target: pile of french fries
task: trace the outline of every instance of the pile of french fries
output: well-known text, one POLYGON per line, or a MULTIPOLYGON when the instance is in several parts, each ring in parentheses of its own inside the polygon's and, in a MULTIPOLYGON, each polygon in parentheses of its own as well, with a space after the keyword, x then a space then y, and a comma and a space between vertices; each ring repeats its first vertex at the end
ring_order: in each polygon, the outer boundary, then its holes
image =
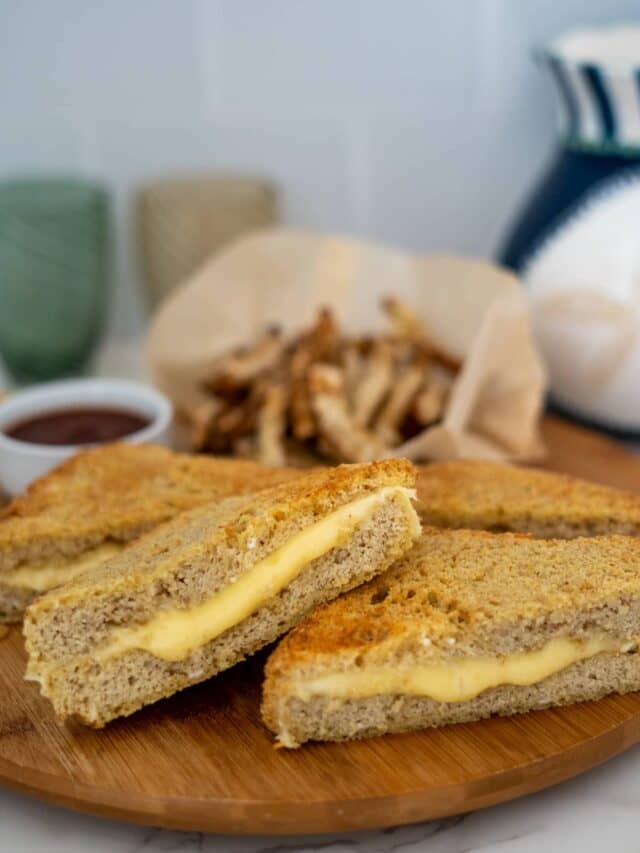
POLYGON ((311 327, 288 341, 279 328, 269 328, 254 345, 219 357, 205 386, 210 396, 205 405, 192 414, 192 446, 194 450, 254 458, 272 466, 315 464, 323 460, 346 462, 368 461, 393 455, 394 449, 441 418, 460 363, 433 346, 416 314, 397 298, 387 298, 381 304, 388 321, 388 331, 375 337, 351 337, 343 335, 331 310, 321 309, 311 327))

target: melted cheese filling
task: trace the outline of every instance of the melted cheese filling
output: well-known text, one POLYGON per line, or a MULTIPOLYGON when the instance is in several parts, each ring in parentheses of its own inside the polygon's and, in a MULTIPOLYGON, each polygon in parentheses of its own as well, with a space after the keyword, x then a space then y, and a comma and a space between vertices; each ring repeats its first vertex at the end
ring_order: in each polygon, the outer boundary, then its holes
POLYGON ((366 666, 360 669, 324 675, 312 679, 295 681, 291 692, 307 702, 313 695, 341 699, 359 699, 384 694, 423 696, 442 702, 462 702, 472 699, 488 689, 508 684, 522 686, 535 684, 574 664, 603 652, 620 652, 628 649, 628 644, 602 634, 595 634, 584 641, 560 636, 549 641, 539 649, 498 657, 477 657, 441 659, 430 663, 423 663, 404 669, 400 667, 366 666))
POLYGON ((33 590, 39 592, 43 592, 66 583, 85 571, 93 569, 122 550, 123 544, 112 542, 103 544, 74 557, 57 557, 50 560, 20 566, 2 576, 2 583, 9 586, 33 590))
POLYGON ((133 649, 143 650, 169 662, 183 660, 196 650, 247 618, 294 580, 308 564, 343 544, 358 526, 372 515, 380 505, 393 496, 400 499, 415 539, 420 535, 420 523, 411 502, 416 493, 404 487, 386 487, 336 510, 320 521, 299 532, 283 545, 244 573, 236 580, 200 604, 190 607, 162 611, 142 625, 115 629, 107 643, 96 651, 99 659, 111 658, 133 649))

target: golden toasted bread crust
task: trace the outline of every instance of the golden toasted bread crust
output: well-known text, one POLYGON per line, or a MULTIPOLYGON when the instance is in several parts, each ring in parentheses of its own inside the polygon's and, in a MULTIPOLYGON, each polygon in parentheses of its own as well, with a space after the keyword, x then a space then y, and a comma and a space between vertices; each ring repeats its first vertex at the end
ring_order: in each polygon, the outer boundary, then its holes
POLYGON ((0 513, 0 570, 9 569, 24 559, 34 560, 58 552, 74 554, 108 539, 126 541, 183 511, 220 496, 243 493, 295 478, 299 473, 285 469, 271 469, 250 461, 215 458, 176 453, 157 445, 120 444, 107 445, 80 453, 31 485, 24 496, 17 498, 0 513))
POLYGON ((418 476, 418 494, 425 523, 445 527, 467 527, 500 531, 531 532, 535 535, 567 537, 583 535, 614 533, 640 534, 640 496, 627 492, 591 483, 564 475, 492 462, 464 460, 420 466, 418 476))

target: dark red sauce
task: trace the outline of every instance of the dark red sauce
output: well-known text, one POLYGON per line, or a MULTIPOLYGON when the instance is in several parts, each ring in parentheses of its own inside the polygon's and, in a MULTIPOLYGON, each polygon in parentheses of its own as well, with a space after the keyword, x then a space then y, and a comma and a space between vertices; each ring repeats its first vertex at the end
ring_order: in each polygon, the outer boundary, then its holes
POLYGON ((27 443, 54 445, 74 445, 97 444, 115 441, 147 427, 151 420, 137 413, 121 409, 97 408, 73 408, 51 411, 25 419, 4 429, 5 434, 11 438, 27 443))

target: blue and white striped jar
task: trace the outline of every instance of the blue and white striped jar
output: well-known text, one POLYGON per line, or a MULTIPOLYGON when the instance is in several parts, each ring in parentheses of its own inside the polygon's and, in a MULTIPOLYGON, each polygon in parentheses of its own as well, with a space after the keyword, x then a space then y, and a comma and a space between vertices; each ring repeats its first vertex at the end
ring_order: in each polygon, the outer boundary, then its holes
POLYGON ((625 153, 637 157, 640 152, 640 26, 625 26, 592 31, 585 31, 564 37, 540 51, 539 61, 548 68, 555 85, 565 142, 568 146, 599 152, 625 153))
POLYGON ((543 49, 538 56, 555 85, 562 131, 561 143, 552 165, 523 210, 504 245, 499 259, 519 273, 530 291, 537 338, 549 370, 551 397, 556 407, 595 425, 626 434, 640 435, 640 25, 626 25, 568 34, 543 49))

